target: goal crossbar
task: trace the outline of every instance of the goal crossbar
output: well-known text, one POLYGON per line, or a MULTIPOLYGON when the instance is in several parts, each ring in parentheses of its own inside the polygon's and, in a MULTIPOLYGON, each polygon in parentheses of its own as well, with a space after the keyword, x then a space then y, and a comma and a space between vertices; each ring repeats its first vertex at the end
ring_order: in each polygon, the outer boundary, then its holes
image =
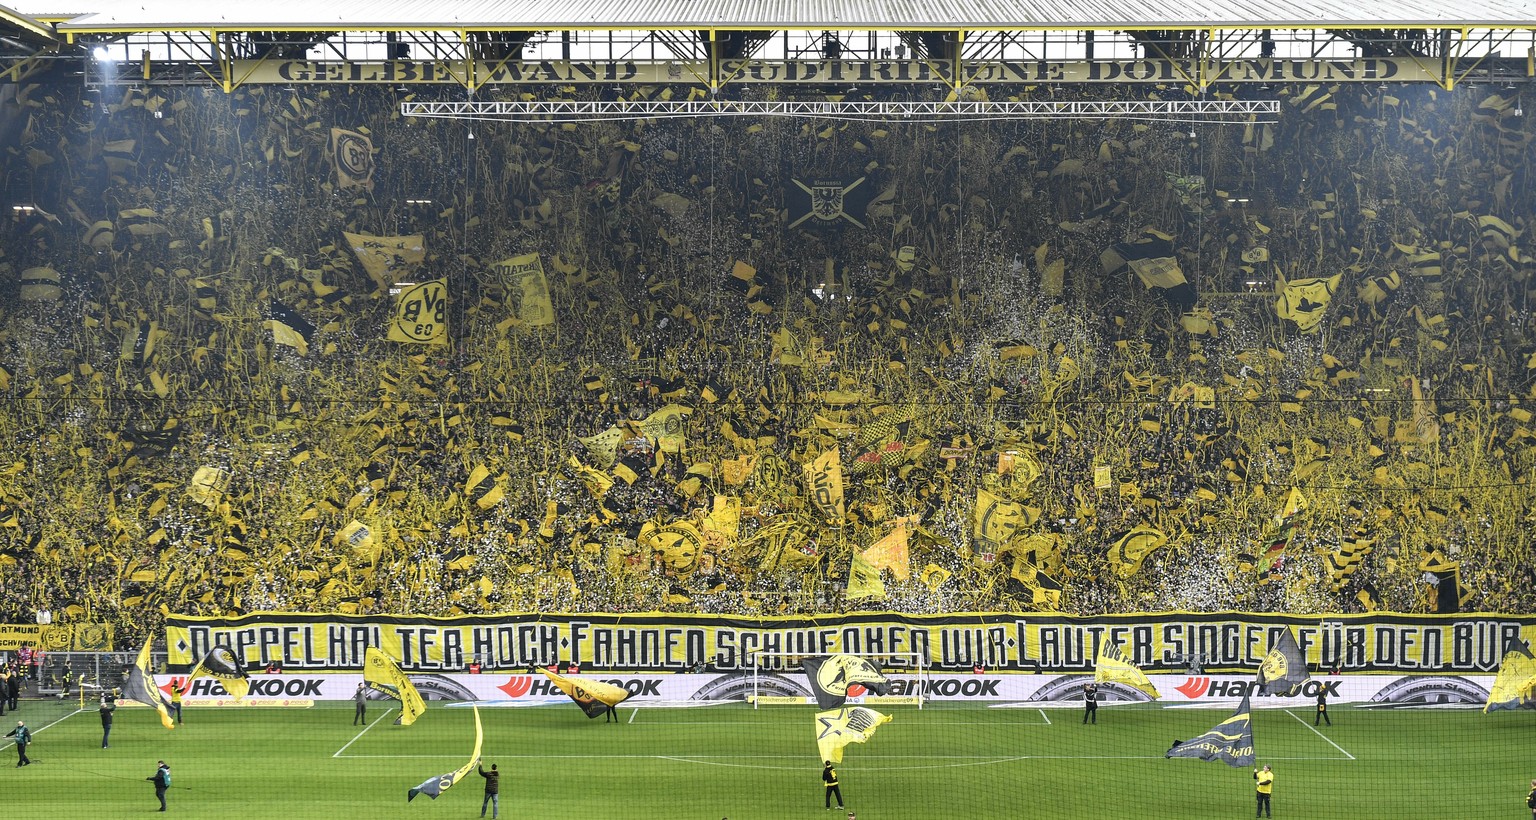
MULTIPOLYGON (((752 651, 745 655, 752 685, 747 697, 755 709, 767 705, 797 705, 815 702, 814 696, 809 694, 802 663, 803 659, 824 656, 800 652, 752 651)), ((878 695, 871 693, 852 696, 853 702, 867 704, 911 704, 923 709, 930 676, 927 654, 922 652, 885 652, 881 653, 841 653, 864 659, 889 678, 898 679, 903 683, 898 694, 878 695)))

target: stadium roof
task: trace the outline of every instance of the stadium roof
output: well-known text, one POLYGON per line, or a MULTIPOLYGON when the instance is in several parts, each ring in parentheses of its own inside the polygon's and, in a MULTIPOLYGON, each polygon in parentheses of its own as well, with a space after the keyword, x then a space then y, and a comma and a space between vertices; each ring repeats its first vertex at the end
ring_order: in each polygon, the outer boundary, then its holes
POLYGON ((1536 0, 1485 0, 1457 3, 1440 0, 1193 0, 1163 4, 1134 0, 768 0, 587 0, 583 2, 553 2, 549 0, 446 0, 428 3, 417 0, 276 0, 228 5, 200 0, 16 0, 15 11, 33 18, 57 22, 61 33, 102 34, 152 31, 295 31, 458 30, 743 29, 932 30, 1294 28, 1536 28, 1536 0))

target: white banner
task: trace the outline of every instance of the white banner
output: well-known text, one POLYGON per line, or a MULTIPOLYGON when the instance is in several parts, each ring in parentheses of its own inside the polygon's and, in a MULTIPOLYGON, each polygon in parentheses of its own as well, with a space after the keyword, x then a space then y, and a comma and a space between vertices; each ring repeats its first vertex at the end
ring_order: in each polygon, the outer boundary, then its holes
MULTIPOLYGON (((1233 702, 1246 694, 1253 696, 1255 708, 1310 706, 1321 689, 1326 691, 1329 702, 1392 705, 1480 705, 1486 701, 1494 676, 1455 676, 1325 675, 1312 678, 1295 698, 1259 695, 1253 675, 1150 675, 1165 705, 1233 702)), ((1055 704, 1081 701, 1083 684, 1091 680, 1092 675, 940 674, 921 682, 929 700, 1055 704)), ((487 673, 483 674, 418 674, 410 677, 426 700, 473 702, 488 706, 519 706, 568 701, 542 674, 487 673)), ((742 701, 754 692, 752 677, 744 672, 714 674, 584 675, 628 689, 634 705, 665 705, 689 702, 742 701)), ((351 699, 363 676, 356 674, 252 674, 249 698, 312 701, 351 699)), ((765 674, 757 680, 757 694, 775 697, 811 697, 803 674, 765 674)), ((217 680, 206 678, 195 681, 184 702, 196 706, 200 700, 229 697, 217 680)), ((1100 685, 1101 705, 1147 700, 1140 692, 1116 683, 1100 685)), ((916 675, 892 674, 889 696, 917 695, 921 684, 916 675)), ((155 683, 168 693, 172 682, 185 680, 183 676, 158 675, 155 683)))

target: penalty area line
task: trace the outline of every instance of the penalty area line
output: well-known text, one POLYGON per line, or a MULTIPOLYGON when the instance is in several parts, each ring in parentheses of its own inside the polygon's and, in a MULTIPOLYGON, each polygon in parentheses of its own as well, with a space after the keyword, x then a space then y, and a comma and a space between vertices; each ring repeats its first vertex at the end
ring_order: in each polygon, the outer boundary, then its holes
POLYGON ((333 755, 333 758, 341 758, 343 753, 381 720, 388 716, 394 710, 391 706, 382 714, 372 722, 370 723, 333 755))
POLYGON ((1052 723, 1044 709, 1038 709, 1039 713, 1045 721, 1045 725, 1051 725, 1052 723))
MULTIPOLYGON (((33 734, 39 733, 80 713, 86 710, 81 710, 77 709, 37 729, 33 730, 33 734)), ((4 746, 0 746, 0 751, 15 747, 15 741, 7 741, 4 746)))
POLYGON ((1305 723, 1305 721, 1290 710, 1285 710, 1289 715, 1341 753, 1345 755, 1349 760, 1356 760, 1357 758, 1348 752, 1314 727, 1305 723))

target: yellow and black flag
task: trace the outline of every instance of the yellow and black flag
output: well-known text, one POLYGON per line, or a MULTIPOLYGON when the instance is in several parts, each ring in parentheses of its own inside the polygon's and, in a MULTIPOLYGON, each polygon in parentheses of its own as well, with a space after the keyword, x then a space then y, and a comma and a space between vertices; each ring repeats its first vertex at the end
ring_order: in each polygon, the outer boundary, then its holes
POLYGON ((374 168, 373 147, 370 137, 362 133, 338 128, 331 128, 331 157, 337 180, 337 186, 342 189, 364 188, 372 191, 374 168))
POLYGON ((1241 703, 1232 715, 1207 732, 1189 740, 1175 742, 1165 754, 1165 758, 1183 757, 1222 762, 1234 768, 1243 768, 1253 765, 1255 758, 1253 737, 1250 716, 1250 699, 1246 694, 1241 703))
POLYGON ((851 743, 864 743, 871 737, 879 726, 891 721, 892 717, 866 707, 855 706, 819 712, 815 719, 819 752, 821 760, 841 763, 843 756, 842 748, 851 743))
POLYGON ((808 464, 803 465, 809 494, 814 505, 828 520, 840 525, 846 516, 844 496, 844 482, 839 451, 834 448, 827 451, 808 464))
POLYGON ((184 686, 190 686, 191 682, 201 677, 210 677, 219 681, 229 695, 236 701, 243 699, 249 691, 249 678, 243 664, 233 651, 225 647, 217 646, 208 652, 188 676, 184 686))
POLYGON ((500 277, 512 304, 512 316, 497 327, 503 329, 518 324, 527 327, 544 327, 555 323, 551 294, 539 254, 526 254, 501 261, 493 267, 500 277))
POLYGON ((167 729, 174 730, 176 725, 170 717, 165 694, 155 686, 150 666, 150 656, 153 638, 146 642, 129 673, 124 688, 124 697, 153 707, 158 711, 161 724, 167 729))
POLYGON ((839 708, 845 703, 850 685, 858 685, 878 695, 884 695, 888 683, 887 679, 872 662, 864 658, 847 654, 838 654, 824 657, 820 656, 806 658, 801 662, 819 708, 825 710, 839 708))
POLYGON ((1450 561, 1439 548, 1426 548, 1426 556, 1420 561, 1418 569, 1422 572, 1421 580, 1430 588, 1432 604, 1436 612, 1442 614, 1454 614, 1461 612, 1461 606, 1472 594, 1462 589, 1460 581, 1460 561, 1450 561))
POLYGON ((447 343, 447 315, 448 309, 446 279, 438 279, 407 286, 403 284, 391 290, 397 290, 395 311, 389 326, 387 337, 390 341, 415 344, 438 345, 447 343))
POLYGON ((1290 628, 1285 627, 1277 640, 1273 642, 1265 659, 1258 670, 1257 679, 1262 694, 1275 695, 1287 697, 1295 695, 1310 678, 1304 656, 1290 628))
POLYGON ((1148 228, 1138 240, 1114 244, 1100 255, 1101 271, 1108 276, 1128 271, 1134 273, 1146 288, 1159 290, 1166 300, 1187 312, 1197 303, 1197 294, 1187 280, 1177 259, 1171 235, 1148 228))
POLYGON ((398 701, 401 706, 401 716, 395 721, 397 725, 411 725, 426 709, 425 702, 409 678, 392 659, 376 647, 369 646, 365 652, 364 681, 368 687, 398 701))
POLYGON ((1157 528, 1146 525, 1139 525, 1116 536, 1113 544, 1109 547, 1108 555, 1111 565, 1120 576, 1129 576, 1135 574, 1140 568, 1146 556, 1167 543, 1167 536, 1157 528))
POLYGON ((1159 699, 1160 695, 1145 673, 1128 659, 1118 645, 1106 643, 1102 644, 1095 665, 1095 683, 1116 683, 1128 686, 1142 692, 1154 700, 1159 699))
POLYGON ((1506 644, 1506 650, 1483 712, 1524 708, 1536 708, 1536 662, 1526 642, 1516 637, 1511 637, 1506 644))
POLYGON ((292 347, 302 356, 307 355, 316 328, 290 306, 273 300, 270 305, 267 324, 273 334, 274 341, 278 344, 292 347))
POLYGON ((548 677, 553 685, 569 696, 591 719, 605 713, 609 709, 629 698, 631 693, 627 689, 612 684, 578 677, 566 677, 543 668, 539 670, 548 677))
POLYGON ((886 589, 879 570, 860 554, 854 553, 851 561, 845 594, 849 601, 870 598, 883 599, 886 594, 886 589))
POLYGON ((1275 305, 1276 314, 1281 318, 1293 321, 1302 333, 1317 333, 1321 328, 1326 309, 1342 278, 1342 273, 1329 277, 1318 277, 1292 280, 1288 281, 1281 277, 1277 278, 1276 289, 1279 296, 1275 305))
POLYGON ((470 760, 455 771, 431 777, 419 785, 408 790, 408 802, 419 794, 425 794, 435 800, 442 792, 446 791, 465 777, 479 764, 483 739, 483 731, 477 704, 473 708, 476 737, 472 754, 470 760))

